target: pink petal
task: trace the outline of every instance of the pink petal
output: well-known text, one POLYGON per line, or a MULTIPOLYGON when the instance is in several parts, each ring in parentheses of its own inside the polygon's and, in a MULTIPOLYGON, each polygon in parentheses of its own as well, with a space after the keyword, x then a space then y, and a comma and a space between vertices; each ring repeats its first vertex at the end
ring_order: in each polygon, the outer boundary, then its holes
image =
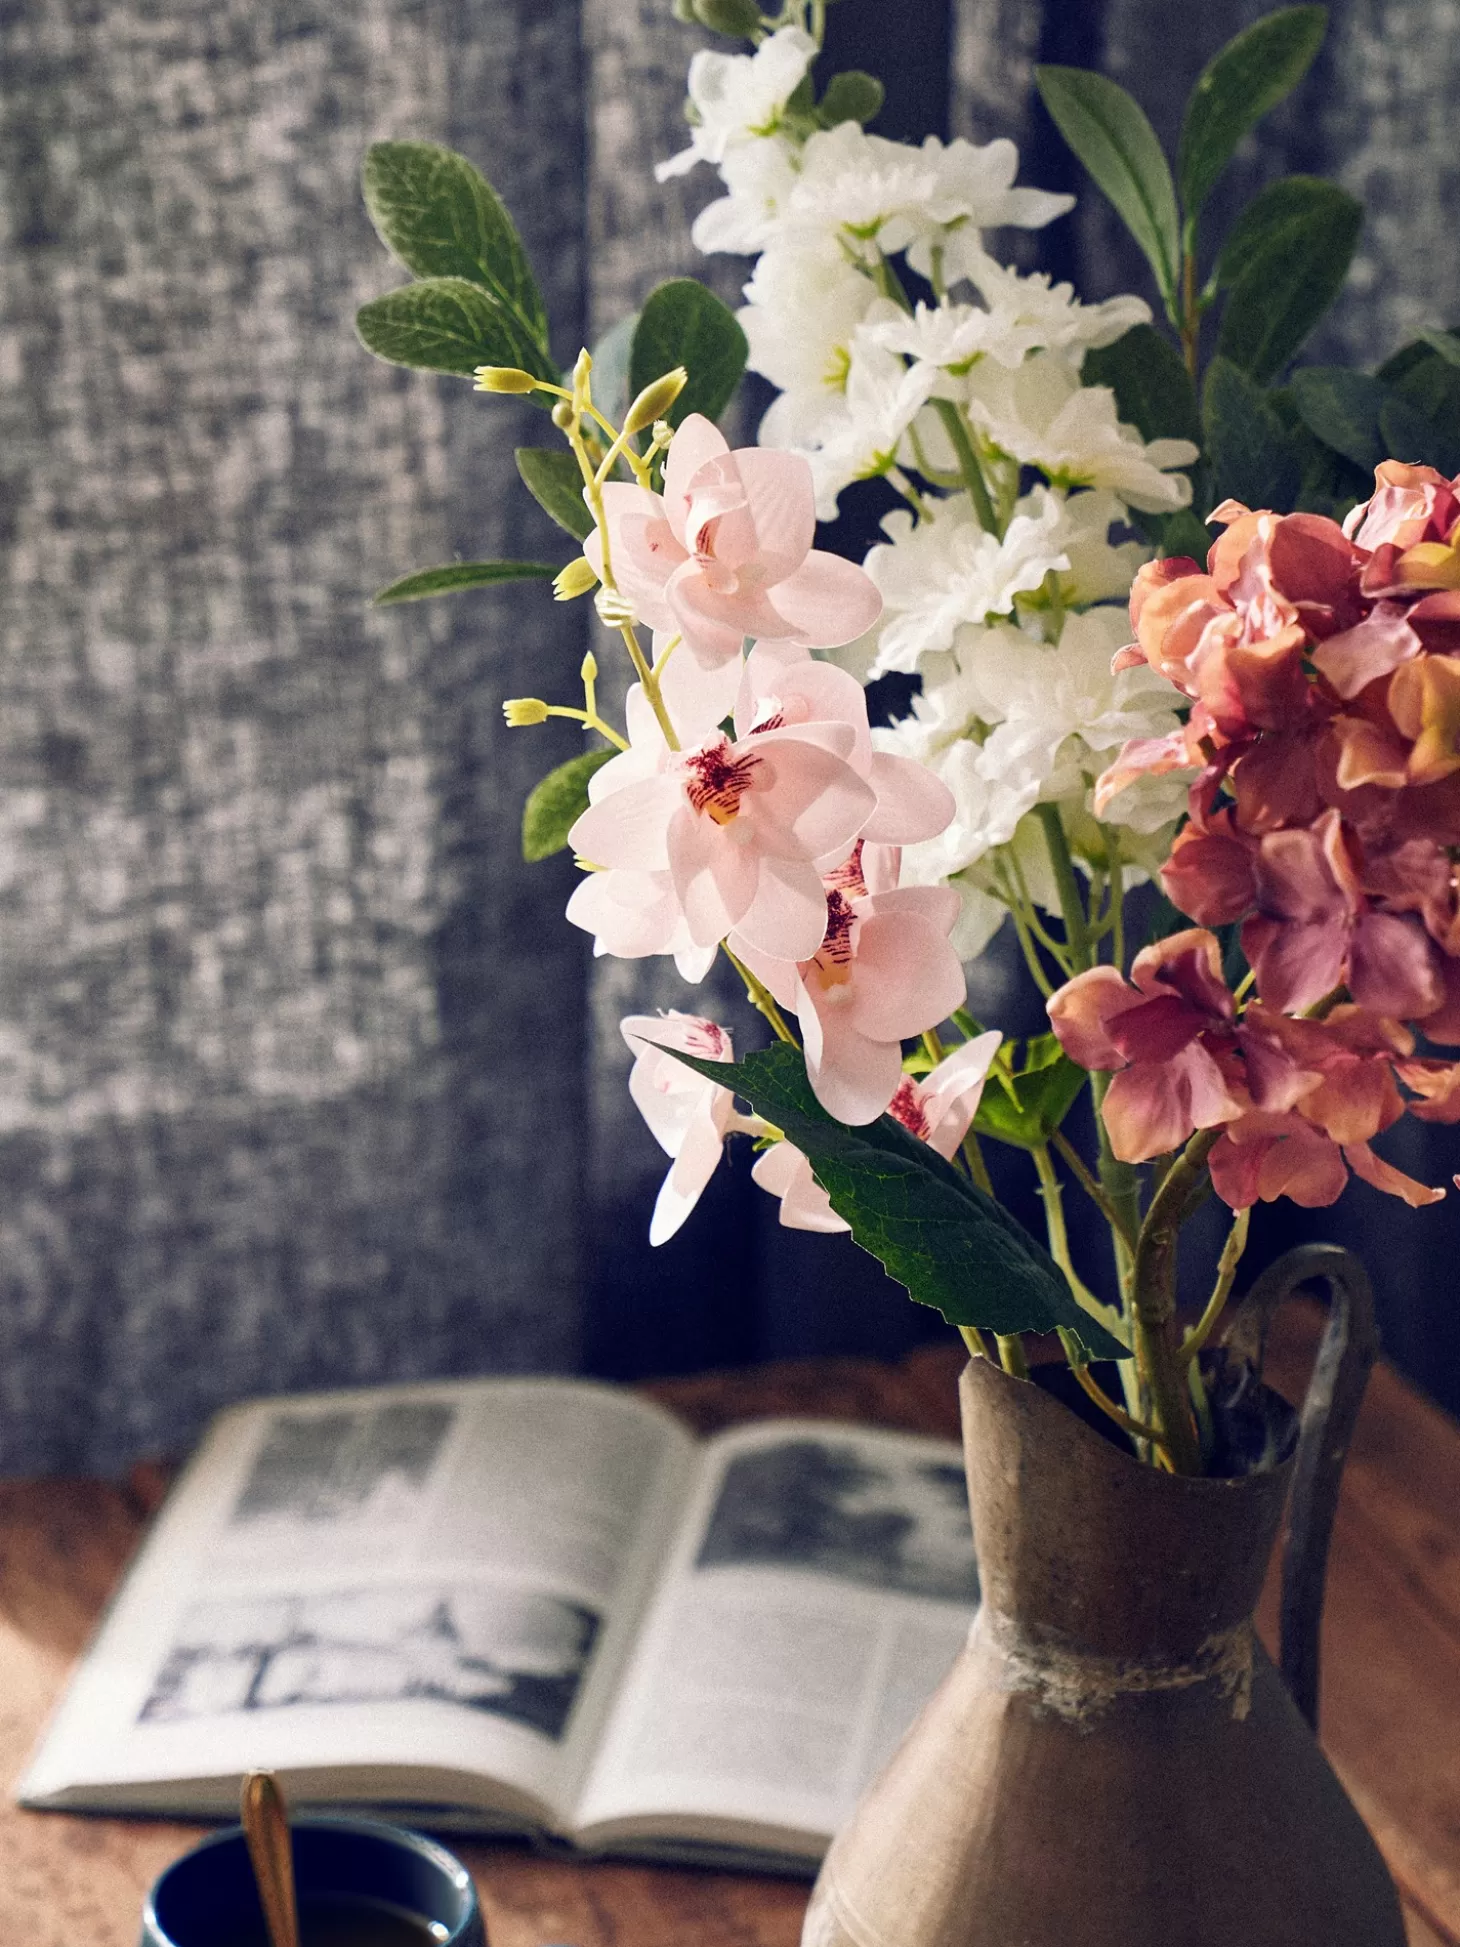
POLYGON ((1444 996, 1434 946, 1414 919, 1372 911, 1359 918, 1352 935, 1348 983, 1355 1002, 1374 1013, 1403 1020, 1420 1019, 1438 1008, 1444 996))
POLYGON ((848 1007, 838 1004, 844 989, 831 989, 829 996, 810 995, 820 1028, 819 1047, 813 1060, 811 1038, 806 1039, 807 1073, 818 1100, 828 1113, 851 1126, 865 1125, 884 1113, 902 1078, 900 1043, 874 1039, 857 1030, 848 1007))
POLYGON ((596 950, 616 957, 635 958, 669 952, 683 919, 666 875, 606 871, 588 874, 581 880, 568 902, 565 915, 570 922, 595 936, 596 950))
POLYGON ((671 526, 677 538, 683 543, 688 511, 688 486, 695 473, 709 462, 729 452, 728 443, 711 421, 699 414, 689 414, 677 429, 668 451, 664 476, 664 502, 671 526))
POLYGON ((649 1236, 650 1246, 658 1246, 674 1235, 687 1219, 713 1175, 720 1161, 723 1149, 723 1136, 708 1119, 701 1119, 692 1126, 679 1153, 661 1186, 652 1215, 649 1236))
POLYGON ((1126 1059, 1110 1035, 1110 1025, 1120 1014, 1143 1004, 1144 997, 1127 983, 1117 968, 1109 965, 1101 965, 1073 977, 1048 1000, 1047 1011, 1051 1026, 1065 1052, 1078 1064, 1090 1070, 1111 1070, 1123 1068, 1126 1059))
POLYGON ((725 644, 733 638, 737 650, 745 637, 782 634, 781 619, 764 592, 753 584, 742 585, 736 577, 726 577, 727 585, 719 586, 699 559, 691 557, 678 566, 666 584, 665 598, 675 626, 681 630, 687 643, 703 643, 706 657, 722 657, 725 644))
POLYGON ((751 947, 773 959, 796 962, 810 959, 820 946, 826 927, 826 896, 814 864, 797 860, 762 859, 759 868, 752 900, 736 919, 735 930, 751 947))
MULTIPOLYGON (((646 624, 654 628, 670 626, 672 618, 665 591, 670 578, 686 559, 684 549, 673 534, 660 497, 631 484, 610 482, 603 487, 605 517, 608 525, 611 568, 615 584, 646 624)), ((603 574, 602 538, 596 528, 584 543, 584 553, 601 579, 603 574)))
MULTIPOLYGON (((766 586, 782 585, 785 577, 800 569, 815 538, 815 496, 810 465, 803 456, 767 447, 753 447, 736 450, 724 464, 732 464, 738 474, 756 543, 754 554, 758 578, 766 586)), ((723 560, 717 538, 715 558, 723 560)))
POLYGON ((1418 653, 1421 641, 1407 619, 1405 610, 1399 603, 1379 602, 1367 616, 1353 627, 1328 638, 1312 652, 1315 665, 1343 699, 1352 698, 1368 685, 1418 653))
MULTIPOLYGON (((682 746, 697 743, 730 716, 741 681, 741 664, 737 645, 735 655, 707 665, 692 652, 686 643, 671 655, 660 679, 661 697, 682 746)), ((669 638, 657 631, 654 638, 655 657, 661 655, 669 638)))
POLYGON ((922 1033, 949 1017, 967 999, 963 968, 944 931, 911 913, 863 919, 858 931, 856 953, 843 1012, 857 1032, 875 1040, 897 1043, 922 1033))
POLYGON ((1117 1072, 1110 1084, 1101 1111, 1115 1157, 1124 1162, 1141 1163, 1180 1147, 1192 1133, 1194 1126, 1181 1073, 1169 1064, 1141 1063, 1117 1072))
POLYGON ((978 1108, 990 1066, 1003 1039, 999 1030, 988 1030, 947 1055, 923 1080, 919 1090, 929 1125, 928 1142, 944 1157, 950 1160, 962 1142, 978 1108))
POLYGON ((802 737, 771 730, 734 749, 752 749, 762 758, 740 815, 753 817, 755 848, 774 857, 820 859, 853 841, 876 806, 873 791, 842 758, 802 737))
POLYGON ((784 636, 814 647, 832 647, 851 642, 871 628, 882 612, 882 596, 862 567, 826 551, 813 550, 793 572, 773 585, 770 600, 781 626, 764 631, 769 636, 784 636))
POLYGON ((667 833, 683 802, 682 789, 674 776, 656 775, 627 786, 590 805, 569 831, 569 842, 576 853, 597 865, 639 871, 655 871, 668 869, 667 833))
POLYGON ((726 835, 733 827, 721 827, 681 805, 669 824, 667 838, 668 867, 695 946, 717 945, 742 918, 756 895, 760 862, 751 851, 726 835))
POLYGON ((1213 1021, 1231 1020, 1235 1008, 1223 975, 1220 943, 1207 928, 1189 928, 1141 949, 1132 963, 1131 978, 1136 987, 1149 996, 1174 992, 1213 1021))
POLYGON ((757 1186, 781 1198, 780 1223, 787 1227, 825 1233, 846 1232, 851 1227, 833 1211, 827 1193, 815 1181, 808 1159, 793 1145, 785 1141, 774 1144, 759 1157, 750 1173, 757 1186))
POLYGON ((1377 1189, 1400 1198, 1413 1208, 1421 1207, 1441 1200, 1445 1194, 1443 1188, 1427 1186, 1401 1172, 1374 1153, 1365 1142, 1346 1145, 1343 1152, 1354 1173, 1377 1189))
POLYGON ((1300 925, 1258 915, 1247 920, 1241 930, 1241 943, 1245 956, 1255 972, 1258 989, 1264 1001, 1281 1012, 1296 1013, 1314 1005, 1340 983, 1348 940, 1347 929, 1339 924, 1300 925))
POLYGON ((951 790, 930 770, 913 759, 879 751, 872 756, 869 779, 878 802, 862 833, 867 842, 901 845, 920 842, 938 836, 951 823, 957 807, 951 790))
POLYGON ((744 677, 735 704, 736 732, 741 738, 779 728, 795 731, 815 724, 838 723, 849 727, 853 738, 841 752, 859 773, 867 776, 873 760, 865 694, 857 680, 832 664, 814 662, 800 644, 758 644, 746 660, 744 677))
POLYGON ((1124 1061, 1166 1062, 1178 1055, 1209 1025, 1208 1018, 1179 996, 1171 994, 1153 998, 1114 1017, 1108 1025, 1108 1035, 1124 1061))

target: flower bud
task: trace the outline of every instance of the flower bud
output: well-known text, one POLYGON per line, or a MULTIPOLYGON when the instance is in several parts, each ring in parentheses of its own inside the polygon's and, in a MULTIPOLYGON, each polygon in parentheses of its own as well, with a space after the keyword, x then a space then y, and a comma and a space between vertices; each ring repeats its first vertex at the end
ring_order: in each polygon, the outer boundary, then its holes
POLYGON ((644 388, 631 404, 622 427, 625 434, 636 434, 661 419, 682 391, 688 380, 687 370, 682 366, 677 366, 644 388))
POLYGON ((553 592, 555 600, 562 602, 572 600, 585 594, 594 587, 598 580, 597 573, 585 557, 581 556, 565 566, 553 581, 553 592))
POLYGON ((693 14, 698 23, 718 33, 739 38, 748 38, 759 32, 765 25, 765 18, 754 0, 693 0, 693 14))
POLYGON ((572 387, 575 394, 581 397, 589 393, 589 381, 593 363, 591 355, 587 348, 582 348, 574 365, 572 377, 572 387))
POLYGON ((553 406, 551 416, 553 424, 559 431, 566 432, 574 425, 576 416, 572 404, 567 400, 560 399, 553 406))
POLYGON ((519 368, 487 365, 477 367, 474 374, 475 389, 491 393, 521 395, 531 393, 539 383, 533 375, 519 368))
POLYGON ((829 127, 848 121, 865 123, 875 117, 883 103, 885 92, 882 83, 874 76, 861 70, 849 70, 832 77, 818 106, 820 117, 829 127))
POLYGON ((536 698, 505 699, 502 707, 506 723, 509 728, 529 727, 541 724, 547 720, 549 712, 546 703, 536 698))
POLYGON ((596 659, 591 650, 585 653, 580 669, 581 680, 586 684, 595 683, 599 672, 596 659))

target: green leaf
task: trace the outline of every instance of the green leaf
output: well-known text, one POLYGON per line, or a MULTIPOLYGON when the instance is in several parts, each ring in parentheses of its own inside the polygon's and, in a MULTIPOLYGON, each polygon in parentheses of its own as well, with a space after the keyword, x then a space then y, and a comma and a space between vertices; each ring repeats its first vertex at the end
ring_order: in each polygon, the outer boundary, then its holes
POLYGON ((371 599, 373 606, 380 606, 408 602, 467 589, 526 579, 551 579, 558 571, 550 563, 498 562, 459 562, 417 571, 378 591, 371 599))
MULTIPOLYGON (((1299 348, 1342 287, 1356 247, 1362 220, 1362 206, 1338 186, 1310 179, 1310 187, 1299 200, 1307 205, 1299 215, 1290 200, 1286 215, 1239 239, 1238 259, 1242 265, 1228 296, 1218 337, 1218 352, 1263 383, 1271 379, 1299 348)), ((1263 198, 1258 197, 1245 213, 1248 218, 1263 198)), ((1218 267, 1230 264, 1227 251, 1218 267)))
POLYGON ((621 319, 606 331, 592 349, 592 385, 595 405, 615 425, 621 424, 630 402, 629 383, 629 364, 633 338, 640 316, 636 311, 621 319))
POLYGON ((1211 274, 1212 289, 1232 287, 1290 227, 1303 225, 1315 211, 1322 210, 1335 186, 1320 178, 1304 175, 1292 175, 1275 180, 1259 192, 1238 215, 1222 245, 1211 274))
POLYGON ((1344 367, 1306 367, 1294 373, 1288 388, 1305 426, 1330 448, 1360 468, 1372 470, 1386 454, 1379 427, 1379 412, 1388 394, 1384 385, 1376 379, 1344 367))
POLYGON ((817 107, 819 118, 828 129, 848 120, 864 124, 874 119, 882 107, 885 97, 884 86, 878 78, 862 70, 847 70, 832 76, 817 107))
POLYGON ((974 1325, 1003 1334, 1068 1328, 1097 1357, 1127 1357, 1127 1349, 1078 1305, 1055 1262, 1013 1218, 936 1153, 887 1115, 864 1127, 848 1127, 829 1116, 812 1093, 800 1049, 781 1043, 731 1065, 675 1054, 697 1072, 732 1089, 806 1154, 833 1207, 850 1224, 855 1242, 880 1260, 916 1301, 937 1308, 954 1325, 974 1325))
POLYGON ((1387 400, 1380 413, 1380 427, 1387 455, 1406 463, 1430 465, 1451 478, 1460 469, 1460 425, 1453 419, 1448 423, 1428 414, 1409 397, 1396 393, 1387 400))
POLYGON ((593 774, 617 754, 612 748, 588 750, 557 767, 536 784, 525 802, 522 823, 522 849, 524 860, 535 863, 562 850, 568 844, 568 835, 574 823, 589 808, 588 785, 593 774))
POLYGON ((1460 332, 1453 330, 1441 330, 1426 329, 1419 334, 1420 342, 1434 350, 1442 360, 1452 366, 1460 367, 1460 332))
POLYGON ((484 285, 454 276, 426 279, 397 289, 362 306, 356 315, 356 331, 367 349, 394 364, 470 377, 481 364, 516 366, 555 382, 558 376, 549 358, 515 313, 504 307, 484 285))
POLYGON ((1204 390, 1203 409, 1207 451, 1214 475, 1214 493, 1217 499, 1236 498, 1252 508, 1273 508, 1287 512, 1301 480, 1301 461, 1296 448, 1274 407, 1254 380, 1228 359, 1218 356, 1210 364, 1204 390))
POLYGON ((1178 176, 1184 213, 1189 220, 1198 213, 1246 132, 1290 93, 1307 72, 1323 40, 1327 24, 1327 10, 1318 4, 1289 7, 1264 17, 1234 38, 1212 59, 1196 83, 1187 105, 1178 152, 1178 176))
POLYGON ((1060 133, 1115 208, 1152 266, 1161 294, 1168 304, 1174 302, 1180 253, 1176 199, 1169 166, 1147 117, 1128 92, 1103 76, 1073 67, 1042 65, 1035 70, 1039 92, 1060 133))
POLYGON ((1021 1064, 1011 1073, 997 1062, 985 1087, 974 1122, 976 1132, 1027 1150, 1046 1145, 1073 1105, 1088 1077, 1087 1072, 1067 1057, 1053 1033, 1029 1038, 1021 1064))
POLYGON ((484 285, 545 355, 548 348, 548 323, 543 302, 515 226, 494 189, 468 160, 447 148, 425 142, 381 142, 368 149, 362 172, 364 199, 375 228, 388 249, 418 278, 457 277, 484 285))
POLYGON ((1201 422, 1194 388, 1180 353, 1163 334, 1150 325, 1136 325, 1113 343, 1087 352, 1081 371, 1083 383, 1107 386, 1114 390, 1120 419, 1136 426, 1144 439, 1179 438, 1201 443, 1201 422))
POLYGON ((725 410, 743 372, 749 351, 745 334, 731 311, 697 280, 684 278, 658 285, 645 302, 632 338, 628 391, 630 400, 652 382, 682 364, 690 377, 666 417, 676 428, 689 414, 698 412, 713 421, 725 410))
POLYGON ((520 477, 539 504, 558 525, 579 541, 585 540, 596 524, 583 498, 583 478, 572 452, 557 449, 517 448, 514 456, 520 477))
POLYGON ((1191 507, 1174 511, 1161 521, 1158 539, 1159 551, 1164 558, 1186 557, 1204 564, 1213 540, 1213 534, 1191 507))

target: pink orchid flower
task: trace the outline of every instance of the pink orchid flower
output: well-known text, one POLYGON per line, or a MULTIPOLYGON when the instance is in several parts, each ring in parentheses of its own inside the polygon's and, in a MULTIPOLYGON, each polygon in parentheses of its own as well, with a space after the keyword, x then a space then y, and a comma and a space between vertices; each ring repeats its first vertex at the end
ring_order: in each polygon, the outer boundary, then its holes
POLYGON ((757 1159, 751 1171, 752 1179, 757 1186, 780 1199, 779 1223, 785 1227, 829 1234, 850 1231, 850 1225, 834 1212, 826 1191, 815 1181, 809 1160, 801 1150, 787 1140, 771 1144, 757 1159))
POLYGON ((716 946, 698 947, 691 939, 669 873, 605 872, 586 873, 567 902, 566 917, 571 923, 594 936, 594 957, 636 958, 673 953, 679 974, 692 985, 705 978, 717 954, 716 946))
MULTIPOLYGON (((686 749, 670 752, 646 708, 630 694, 630 749, 598 770, 589 786, 590 805, 568 834, 574 849, 594 866, 639 874, 667 874, 692 945, 716 947, 733 928, 757 951, 792 961, 815 953, 825 928, 825 899, 815 860, 847 852, 877 805, 874 791, 847 760, 856 741, 853 728, 841 723, 769 728, 733 742, 717 729, 686 749)), ((670 926, 661 945, 646 951, 669 951, 670 926)))
POLYGON ((1050 998, 1047 1009, 1053 1030, 1070 1057, 1086 1069, 1115 1071, 1101 1110, 1115 1156, 1124 1162, 1142 1163, 1177 1148, 1196 1130, 1235 1121, 1251 1104, 1235 1053, 1233 1000, 1222 977, 1220 945, 1208 930, 1190 929, 1144 948, 1135 958, 1129 984, 1114 966, 1101 965, 1075 976, 1050 998))
POLYGON ((938 836, 952 821, 957 806, 951 791, 934 773, 914 759, 873 750, 864 688, 850 674, 833 665, 815 661, 803 646, 785 643, 760 643, 747 658, 735 709, 736 734, 743 739, 770 729, 836 723, 851 727, 855 738, 847 761, 875 790, 877 803, 860 836, 870 844, 908 845, 938 836))
POLYGON ((730 1033, 707 1019, 673 1011, 666 1015, 625 1017, 620 1023, 624 1039, 636 1057, 629 1081, 630 1094, 654 1137, 673 1162, 656 1199, 650 1230, 650 1245, 660 1245, 678 1232, 711 1179, 720 1160, 725 1138, 732 1130, 751 1126, 736 1112, 732 1090, 703 1078, 676 1058, 671 1049, 713 1061, 734 1060, 730 1033))
MULTIPOLYGON (((613 580, 643 621, 654 629, 680 633, 696 661, 712 667, 738 655, 745 637, 836 647, 866 632, 881 611, 881 597, 866 572, 848 560, 814 549, 815 503, 811 469, 802 456, 760 447, 733 450, 708 419, 693 413, 680 425, 668 450, 662 496, 628 483, 607 483, 602 491, 613 580)), ((584 553, 602 578, 605 536, 597 529, 585 542, 584 553)))
POLYGON ((902 1042, 935 1026, 963 1004, 966 988, 962 967, 947 937, 960 911, 959 894, 951 887, 911 887, 872 891, 864 878, 861 847, 827 878, 822 907, 823 934, 815 949, 792 964, 766 956, 738 930, 732 944, 781 1005, 794 1010, 800 1022, 808 1076, 819 1101, 830 1114, 851 1125, 868 1124, 889 1107, 902 1078, 902 1042))
POLYGON ((903 1075, 887 1112, 946 1159, 951 1160, 965 1138, 979 1106, 989 1070, 1003 1037, 999 1030, 989 1030, 954 1049, 921 1078, 903 1075))

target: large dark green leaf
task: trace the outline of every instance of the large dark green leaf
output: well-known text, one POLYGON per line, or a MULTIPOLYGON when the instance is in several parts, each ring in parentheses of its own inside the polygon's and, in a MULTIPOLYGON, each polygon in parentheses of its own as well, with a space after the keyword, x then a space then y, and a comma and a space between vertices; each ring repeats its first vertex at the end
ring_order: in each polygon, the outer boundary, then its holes
POLYGON ((1288 389, 1304 422, 1317 438, 1357 466, 1371 471, 1386 454, 1379 426, 1379 414, 1387 395, 1385 386, 1376 379, 1346 367, 1304 367, 1293 374, 1288 389))
POLYGON ((645 301, 632 336, 628 389, 630 401, 655 380, 681 365, 688 371, 689 379, 665 417, 676 427, 691 413, 698 413, 716 421, 731 398, 743 372, 749 349, 745 335, 733 313, 701 283, 689 278, 672 280, 657 287, 645 301))
MULTIPOLYGON (((1362 205, 1336 185, 1299 178, 1310 186, 1297 197, 1287 196, 1285 211, 1239 238, 1235 258, 1241 265, 1223 310, 1217 351, 1264 384, 1274 377, 1300 347, 1343 285, 1356 247, 1362 220, 1362 205)), ((1224 282, 1233 260, 1226 251, 1217 270, 1224 282)), ((1259 197, 1245 214, 1249 219, 1263 199, 1259 197)))
POLYGON ((565 449, 517 448, 514 456, 520 476, 532 495, 555 522, 576 539, 583 540, 593 531, 593 518, 583 498, 583 477, 573 453, 565 449))
POLYGON ((1450 477, 1460 470, 1460 420, 1450 415, 1433 415, 1405 394, 1396 392, 1385 403, 1380 413, 1380 428, 1387 456, 1407 463, 1429 465, 1450 477))
POLYGON ((985 1087, 973 1125, 979 1134, 1028 1150, 1046 1145, 1073 1105, 1089 1075, 1066 1056, 1053 1033, 1030 1038, 1017 1068, 1011 1074, 1001 1065, 996 1065, 985 1087))
POLYGON ((1440 330, 1426 329, 1420 333, 1420 342, 1436 352, 1445 363, 1460 368, 1460 334, 1453 330, 1440 330))
POLYGON ((1150 263, 1163 298, 1171 304, 1176 290, 1179 244, 1176 200, 1170 169, 1151 124, 1136 101, 1113 81, 1084 69, 1044 64, 1035 70, 1040 96, 1061 134, 1115 208, 1150 263))
POLYGON ((517 367, 554 382, 558 375, 537 341, 514 312, 504 307, 486 286, 457 276, 424 279, 388 293, 362 306, 356 316, 357 333, 367 349, 391 363, 469 377, 484 363, 517 367))
POLYGON ((1218 500, 1233 497, 1251 507, 1289 511, 1301 479, 1301 457, 1292 438, 1261 388, 1235 364, 1220 355, 1211 362, 1204 389, 1203 408, 1207 452, 1214 476, 1214 493, 1218 500))
POLYGON ((1068 1328, 1097 1357, 1126 1357, 1126 1349, 1077 1304, 1063 1275, 1043 1248, 993 1200, 888 1115, 865 1127, 848 1127, 829 1116, 813 1095, 799 1048, 781 1043, 729 1065, 678 1055, 690 1068, 736 1091, 806 1154, 833 1207, 850 1224, 855 1242, 880 1260, 916 1301, 937 1308, 952 1324, 976 1326, 1003 1334, 1068 1328))
POLYGON ((372 599, 373 605, 380 606, 413 601, 473 588, 526 579, 550 579, 558 572, 552 565, 532 562, 497 562, 459 562, 417 571, 380 590, 372 599))
POLYGON ((1321 5, 1289 6, 1263 18, 1238 35, 1212 59, 1196 83, 1186 109, 1178 155, 1178 177, 1184 213, 1189 220, 1197 214, 1246 132, 1290 93, 1310 67, 1326 32, 1327 12, 1321 5))
POLYGON ((548 342, 548 323, 541 296, 515 227, 499 197, 473 164, 449 149, 425 142, 381 142, 368 149, 362 173, 365 202, 375 228, 388 249, 418 278, 458 277, 486 286, 545 354, 548 342))
POLYGON ((1170 340, 1150 325, 1136 325, 1112 344, 1087 352, 1082 369, 1084 383, 1110 387, 1115 393, 1120 420, 1136 425, 1144 439, 1179 438, 1201 443, 1201 423, 1195 391, 1182 357, 1170 340))
POLYGON ((524 860, 535 863, 566 847, 571 827, 589 806, 588 785, 592 775, 616 754, 612 748, 588 750, 552 770, 533 789, 525 802, 522 823, 522 848, 524 860))

